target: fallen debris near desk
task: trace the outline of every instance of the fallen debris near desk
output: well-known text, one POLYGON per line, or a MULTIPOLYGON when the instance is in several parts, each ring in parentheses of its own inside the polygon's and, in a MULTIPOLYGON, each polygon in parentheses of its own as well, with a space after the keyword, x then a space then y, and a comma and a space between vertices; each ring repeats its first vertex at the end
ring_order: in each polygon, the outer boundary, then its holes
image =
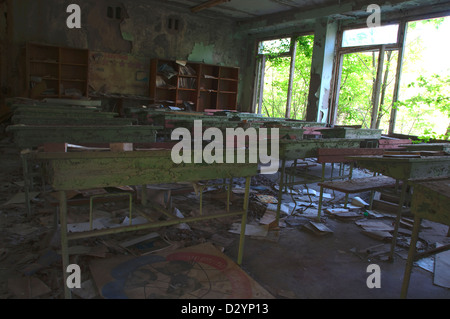
POLYGON ((268 210, 263 216, 260 220, 259 223, 262 225, 267 225, 269 229, 275 228, 279 226, 277 225, 276 220, 276 212, 268 210))
POLYGON ((93 299, 98 296, 98 294, 95 288, 94 284, 92 280, 88 280, 81 283, 81 288, 75 288, 71 289, 72 293, 82 299, 93 299))
MULTIPOLYGON (((246 236, 255 237, 266 237, 268 234, 269 226, 267 225, 256 225, 248 224, 246 225, 245 234, 246 236)), ((229 232, 237 234, 241 234, 241 223, 233 223, 230 228, 229 232)))
POLYGON ((274 204, 278 203, 277 197, 269 195, 258 194, 257 197, 262 203, 269 204, 269 203, 274 204))
MULTIPOLYGON (((450 288, 450 251, 446 251, 435 255, 434 276, 433 283, 436 285, 447 288, 450 288)), ((441 244, 437 243, 437 247, 441 247, 441 244)))
POLYGON ((310 221, 310 222, 303 225, 303 227, 315 234, 321 236, 328 235, 333 233, 333 231, 327 227, 327 226, 322 223, 321 223, 310 221))
POLYGON ((119 244, 124 248, 125 248, 135 255, 137 256, 155 252, 169 247, 172 245, 165 240, 156 232, 153 232, 146 235, 131 239, 119 244))
POLYGON ((355 222, 358 226, 362 227, 365 231, 393 231, 394 227, 385 223, 381 221, 365 219, 363 220, 359 220, 355 222))
POLYGON ((51 292, 51 289, 43 282, 39 279, 35 277, 30 277, 16 277, 8 279, 8 287, 15 297, 19 299, 30 299, 40 297, 47 294, 51 292))
POLYGON ((369 206, 369 204, 359 197, 354 197, 352 200, 351 204, 355 206, 362 207, 369 206))
MULTIPOLYGON (((21 192, 19 192, 10 199, 5 203, 4 202, 3 206, 18 204, 26 204, 25 193, 21 192)), ((37 197, 40 193, 41 192, 31 192, 27 195, 30 197, 28 197, 30 201, 37 197)))
POLYGON ((342 208, 327 208, 329 209, 325 209, 325 212, 329 214, 331 216, 337 218, 341 220, 353 220, 361 218, 363 218, 362 214, 358 212, 350 211, 348 209, 342 208))
POLYGON ((383 241, 386 240, 392 240, 392 236, 393 237, 389 232, 383 231, 374 230, 366 231, 368 230, 363 230, 362 233, 366 235, 375 239, 383 241))

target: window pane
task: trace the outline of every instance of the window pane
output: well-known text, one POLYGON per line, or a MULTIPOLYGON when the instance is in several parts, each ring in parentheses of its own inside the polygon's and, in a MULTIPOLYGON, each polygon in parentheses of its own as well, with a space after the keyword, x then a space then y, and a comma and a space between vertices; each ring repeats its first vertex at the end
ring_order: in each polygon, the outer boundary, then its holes
POLYGON ((285 53, 290 52, 290 45, 291 39, 289 38, 280 38, 282 39, 278 39, 265 41, 260 42, 259 53, 260 54, 274 54, 285 53))
POLYGON ((375 45, 384 44, 397 43, 398 30, 399 26, 397 25, 387 25, 389 26, 384 26, 372 28, 355 29, 349 30, 345 30, 343 34, 343 38, 342 47, 362 46, 369 45, 375 45))
POLYGON ((435 137, 442 140, 444 135, 450 132, 449 98, 450 94, 450 62, 448 58, 449 42, 445 40, 450 32, 450 17, 444 17, 435 19, 412 21, 408 23, 401 79, 400 93, 394 132, 400 134, 428 137, 435 137))

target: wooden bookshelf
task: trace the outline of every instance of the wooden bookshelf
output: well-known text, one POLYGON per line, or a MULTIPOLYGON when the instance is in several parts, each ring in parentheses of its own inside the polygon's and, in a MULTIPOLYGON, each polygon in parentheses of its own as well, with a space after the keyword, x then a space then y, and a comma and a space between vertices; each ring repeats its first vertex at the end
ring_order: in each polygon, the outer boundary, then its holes
POLYGON ((166 106, 172 106, 185 109, 189 106, 191 111, 203 112, 206 109, 214 109, 237 110, 238 85, 239 79, 239 68, 235 67, 228 67, 199 63, 185 62, 187 63, 170 60, 156 59, 151 60, 150 75, 150 97, 154 103, 166 106))
POLYGON ((28 95, 33 98, 63 98, 88 97, 89 52, 88 50, 63 47, 32 43, 28 43, 26 47, 26 62, 28 95))

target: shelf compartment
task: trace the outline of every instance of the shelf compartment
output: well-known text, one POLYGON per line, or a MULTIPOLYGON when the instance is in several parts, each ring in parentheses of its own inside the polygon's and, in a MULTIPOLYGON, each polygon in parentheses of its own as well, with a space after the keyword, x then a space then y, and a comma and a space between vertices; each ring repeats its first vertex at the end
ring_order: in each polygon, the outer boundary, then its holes
POLYGON ((238 91, 238 82, 233 80, 226 80, 223 79, 219 80, 219 91, 224 92, 233 92, 233 93, 238 91))
POLYGON ((235 93, 231 93, 227 92, 227 93, 222 92, 218 94, 217 99, 217 109, 234 110, 237 103, 237 94, 235 93))
POLYGON ((26 70, 29 92, 29 96, 34 98, 45 97, 63 97, 76 95, 79 96, 88 96, 88 80, 89 58, 89 51, 84 49, 69 48, 35 43, 27 43, 26 50, 26 70))
POLYGON ((60 48, 60 58, 61 64, 70 65, 86 66, 88 65, 89 57, 87 50, 78 49, 66 48, 60 48))
POLYGON ((235 67, 221 67, 220 69, 220 73, 219 77, 225 79, 234 79, 238 80, 239 74, 239 68, 235 67))

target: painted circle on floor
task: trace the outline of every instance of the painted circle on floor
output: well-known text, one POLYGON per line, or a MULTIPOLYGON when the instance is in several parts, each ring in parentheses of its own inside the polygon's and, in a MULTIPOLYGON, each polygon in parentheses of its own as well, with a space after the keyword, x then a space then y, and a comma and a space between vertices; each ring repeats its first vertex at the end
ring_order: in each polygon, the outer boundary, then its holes
POLYGON ((126 261, 118 265, 110 272, 114 280, 104 285, 102 289, 102 296, 108 299, 178 299, 182 298, 197 299, 216 299, 220 298, 239 299, 247 299, 252 297, 252 288, 250 280, 239 268, 230 267, 227 260, 221 257, 203 253, 183 251, 185 252, 175 252, 166 256, 152 255, 140 256, 126 261))

